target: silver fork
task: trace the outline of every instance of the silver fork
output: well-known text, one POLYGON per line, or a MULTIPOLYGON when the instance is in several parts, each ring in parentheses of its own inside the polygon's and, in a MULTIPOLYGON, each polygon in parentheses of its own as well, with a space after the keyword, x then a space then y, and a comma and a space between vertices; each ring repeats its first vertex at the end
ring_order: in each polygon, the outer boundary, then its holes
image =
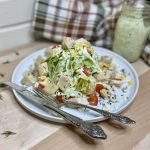
MULTIPOLYGON (((61 103, 60 106, 63 104, 64 105, 65 105, 69 107, 76 107, 83 108, 87 108, 96 112, 102 115, 107 118, 110 118, 125 124, 133 124, 137 123, 133 120, 125 116, 113 113, 110 113, 110 112, 99 109, 86 105, 70 101, 63 100, 62 104, 61 103)), ((53 104, 57 102, 56 101, 55 97, 54 97, 46 92, 44 91, 39 91, 38 89, 34 88, 33 87, 33 91, 39 96, 43 98, 47 101, 48 101, 53 104)))

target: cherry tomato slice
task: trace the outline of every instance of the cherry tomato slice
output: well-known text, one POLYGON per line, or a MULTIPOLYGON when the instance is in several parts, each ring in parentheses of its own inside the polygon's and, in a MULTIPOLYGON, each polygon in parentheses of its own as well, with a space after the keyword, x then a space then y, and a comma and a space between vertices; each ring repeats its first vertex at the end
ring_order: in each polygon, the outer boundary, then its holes
POLYGON ((61 103, 63 102, 63 96, 62 95, 58 95, 57 97, 56 95, 56 100, 61 103))
POLYGON ((98 102, 98 96, 97 98, 96 93, 94 93, 90 95, 89 100, 89 104, 93 106, 97 106, 98 102))
POLYGON ((42 91, 45 86, 43 84, 39 83, 37 89, 41 91, 41 89, 42 91))
POLYGON ((99 93, 100 93, 100 90, 104 88, 103 84, 96 84, 96 86, 95 91, 99 93))

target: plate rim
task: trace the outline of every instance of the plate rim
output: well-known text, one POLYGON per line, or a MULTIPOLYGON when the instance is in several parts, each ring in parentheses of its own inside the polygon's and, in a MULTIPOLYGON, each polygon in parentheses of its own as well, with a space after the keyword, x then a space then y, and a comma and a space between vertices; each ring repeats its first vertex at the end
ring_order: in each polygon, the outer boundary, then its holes
MULTIPOLYGON (((136 85, 134 86, 136 86, 134 94, 133 94, 131 99, 124 104, 123 106, 119 107, 118 111, 115 111, 115 113, 120 114, 118 113, 122 112, 132 104, 135 99, 136 96, 139 89, 139 79, 137 73, 134 68, 126 59, 114 52, 108 49, 102 47, 92 46, 93 48, 102 50, 103 51, 107 51, 105 52, 111 55, 114 56, 125 63, 130 69, 130 70, 134 76, 135 81, 136 85)), ((19 95, 13 88, 12 90, 15 96, 18 103, 26 109, 26 110, 39 117, 53 122, 64 123, 69 123, 67 122, 62 118, 56 117, 51 115, 51 117, 47 115, 39 113, 36 112, 29 108, 21 102, 22 100, 21 101, 19 95)), ((47 48, 44 48, 40 49, 30 54, 21 60, 15 68, 12 74, 11 80, 12 82, 16 81, 13 79, 15 79, 15 75, 18 69, 22 64, 24 62, 31 57, 35 56, 34 55, 39 53, 39 51, 43 51, 47 48)), ((97 122, 105 120, 106 118, 102 116, 98 117, 93 118, 95 119, 87 119, 84 121, 91 122, 97 122)))

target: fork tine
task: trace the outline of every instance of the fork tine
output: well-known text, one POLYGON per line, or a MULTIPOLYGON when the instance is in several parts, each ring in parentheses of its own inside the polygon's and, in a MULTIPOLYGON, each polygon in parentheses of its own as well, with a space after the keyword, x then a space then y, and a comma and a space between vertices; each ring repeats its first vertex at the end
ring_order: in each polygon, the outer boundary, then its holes
POLYGON ((34 92, 39 96, 42 98, 47 99, 47 96, 37 89, 35 88, 33 88, 33 92, 34 92))
POLYGON ((33 90, 32 88, 33 92, 35 92, 38 96, 43 97, 43 96, 40 91, 36 90, 38 89, 33 88, 33 90))
POLYGON ((37 90, 39 89, 33 88, 33 92, 34 92, 39 96, 49 103, 50 103, 56 106, 56 107, 60 107, 61 105, 58 104, 55 100, 55 98, 49 95, 48 95, 44 92, 37 90))
POLYGON ((37 88, 33 88, 33 91, 37 94, 42 97, 45 97, 46 99, 51 98, 49 99, 54 100, 54 97, 50 96, 48 96, 48 94, 46 92, 38 90, 37 88))

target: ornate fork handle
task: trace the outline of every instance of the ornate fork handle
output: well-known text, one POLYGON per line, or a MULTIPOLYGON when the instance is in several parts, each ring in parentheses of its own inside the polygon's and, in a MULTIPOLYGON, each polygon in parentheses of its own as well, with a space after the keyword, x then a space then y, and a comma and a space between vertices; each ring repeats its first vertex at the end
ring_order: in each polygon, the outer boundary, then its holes
POLYGON ((104 132, 101 127, 98 126, 88 122, 86 122, 81 119, 66 112, 61 110, 60 109, 55 107, 55 106, 45 104, 42 106, 46 106, 45 107, 53 110, 62 116, 63 116, 66 121, 71 123, 73 125, 79 128, 91 137, 95 138, 106 139, 107 137, 107 136, 104 132))
POLYGON ((64 104, 69 107, 69 105, 71 105, 75 107, 80 107, 87 108, 94 111, 99 113, 104 116, 104 117, 113 119, 125 124, 133 124, 137 123, 133 120, 125 116, 119 115, 120 114, 110 113, 110 112, 99 109, 89 106, 82 104, 81 104, 74 102, 64 101, 64 104))

